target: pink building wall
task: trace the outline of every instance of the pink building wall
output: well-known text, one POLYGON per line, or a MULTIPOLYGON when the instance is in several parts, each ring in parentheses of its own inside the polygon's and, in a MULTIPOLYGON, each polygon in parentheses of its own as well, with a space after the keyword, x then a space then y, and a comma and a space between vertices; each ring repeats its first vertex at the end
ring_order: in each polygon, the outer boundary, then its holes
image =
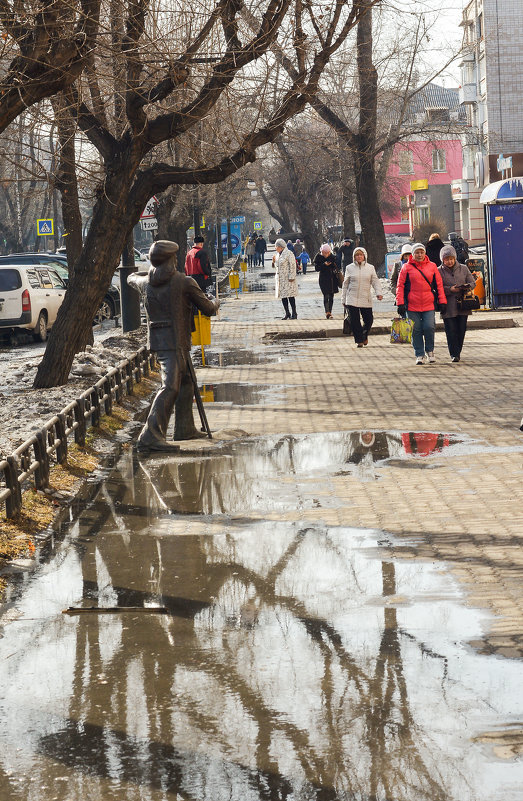
POLYGON ((382 211, 382 217, 386 233, 409 234, 409 221, 401 221, 401 197, 407 198, 411 195, 410 182, 416 180, 427 179, 429 186, 434 185, 450 184, 455 179, 462 179, 462 147, 460 139, 428 140, 408 141, 397 144, 388 170, 386 182, 383 191, 384 207, 382 211), (413 172, 408 174, 400 174, 401 155, 402 151, 410 151, 412 155, 412 166, 413 172), (433 153, 435 149, 445 151, 445 171, 433 171, 433 153))

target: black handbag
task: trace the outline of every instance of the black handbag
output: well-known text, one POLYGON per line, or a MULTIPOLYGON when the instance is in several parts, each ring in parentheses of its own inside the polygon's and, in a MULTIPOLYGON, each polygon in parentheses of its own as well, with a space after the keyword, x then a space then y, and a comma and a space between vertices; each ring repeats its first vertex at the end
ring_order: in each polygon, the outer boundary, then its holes
POLYGON ((349 307, 345 306, 344 314, 343 327, 343 336, 350 336, 352 333, 351 320, 348 308, 349 307))
POLYGON ((478 310, 480 307, 480 301, 471 288, 466 291, 464 289, 462 296, 457 299, 457 307, 459 311, 469 311, 478 310))
POLYGON ((342 288, 344 280, 344 276, 341 270, 337 269, 336 269, 332 272, 334 272, 337 283, 339 288, 342 288))

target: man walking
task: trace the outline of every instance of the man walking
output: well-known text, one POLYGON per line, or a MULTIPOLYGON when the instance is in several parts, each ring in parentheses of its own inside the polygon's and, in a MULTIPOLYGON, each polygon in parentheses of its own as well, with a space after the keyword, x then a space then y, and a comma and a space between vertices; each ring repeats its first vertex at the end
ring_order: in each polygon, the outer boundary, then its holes
POLYGON ((211 271, 210 260, 208 254, 203 248, 204 242, 204 238, 200 236, 196 236, 193 241, 193 246, 187 254, 185 262, 185 272, 186 276, 192 277, 196 282, 203 292, 210 281, 211 271))
MULTIPOLYGON (((167 427, 179 394, 184 396, 190 415, 191 422, 187 422, 189 415, 184 414, 184 437, 174 432, 177 439, 188 438, 199 435, 192 420, 192 399, 193 391, 191 377, 188 371, 188 363, 191 345, 191 331, 193 327, 193 304, 204 314, 209 316, 215 313, 219 306, 219 301, 212 301, 204 293, 193 278, 185 276, 176 269, 178 245, 173 241, 159 240, 151 246, 149 253, 151 265, 147 275, 133 273, 128 278, 128 284, 143 293, 148 322, 147 348, 155 352, 161 368, 161 387, 154 399, 146 421, 138 437, 137 450, 143 452, 155 451, 168 452, 178 451, 179 447, 172 442, 166 442, 167 427)), ((181 426, 177 420, 177 430, 181 426)))
POLYGON ((337 263, 340 270, 344 273, 347 266, 352 263, 353 260, 354 244, 348 236, 344 238, 343 245, 341 246, 337 255, 337 263))
POLYGON ((263 267, 264 263, 265 253, 267 250, 267 243, 265 239, 262 234, 256 238, 255 247, 256 260, 259 265, 263 267))

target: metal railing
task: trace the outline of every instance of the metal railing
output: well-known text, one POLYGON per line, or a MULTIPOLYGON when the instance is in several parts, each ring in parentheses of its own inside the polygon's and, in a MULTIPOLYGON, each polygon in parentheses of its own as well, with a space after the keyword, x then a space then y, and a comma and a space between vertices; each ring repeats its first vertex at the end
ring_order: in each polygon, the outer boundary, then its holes
POLYGON ((87 431, 89 427, 98 425, 102 414, 111 415, 114 402, 120 402, 125 394, 132 395, 134 383, 140 383, 143 376, 148 376, 155 357, 143 346, 134 354, 109 370, 106 375, 48 421, 9 456, 0 460, 0 504, 4 502, 7 519, 14 516, 22 509, 22 491, 24 483, 32 477, 36 489, 46 489, 49 485, 49 477, 52 460, 59 465, 67 462, 68 440, 71 434, 78 445, 85 446, 87 431))

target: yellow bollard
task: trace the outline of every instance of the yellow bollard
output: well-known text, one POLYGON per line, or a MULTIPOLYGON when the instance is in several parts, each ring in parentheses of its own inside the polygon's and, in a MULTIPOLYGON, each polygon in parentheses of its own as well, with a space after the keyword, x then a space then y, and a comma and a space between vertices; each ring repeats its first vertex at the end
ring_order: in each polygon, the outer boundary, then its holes
POLYGON ((202 315, 200 311, 198 311, 198 315, 194 317, 195 329, 191 335, 192 344, 196 346, 201 345, 202 361, 202 365, 205 366, 205 358, 204 345, 211 345, 211 322, 209 317, 202 315))
POLYGON ((238 299, 239 279, 239 273, 232 270, 229 273, 229 280, 230 288, 236 290, 236 296, 238 299))
POLYGON ((203 403, 210 403, 214 402, 214 389, 213 385, 203 385, 200 393, 203 403))

